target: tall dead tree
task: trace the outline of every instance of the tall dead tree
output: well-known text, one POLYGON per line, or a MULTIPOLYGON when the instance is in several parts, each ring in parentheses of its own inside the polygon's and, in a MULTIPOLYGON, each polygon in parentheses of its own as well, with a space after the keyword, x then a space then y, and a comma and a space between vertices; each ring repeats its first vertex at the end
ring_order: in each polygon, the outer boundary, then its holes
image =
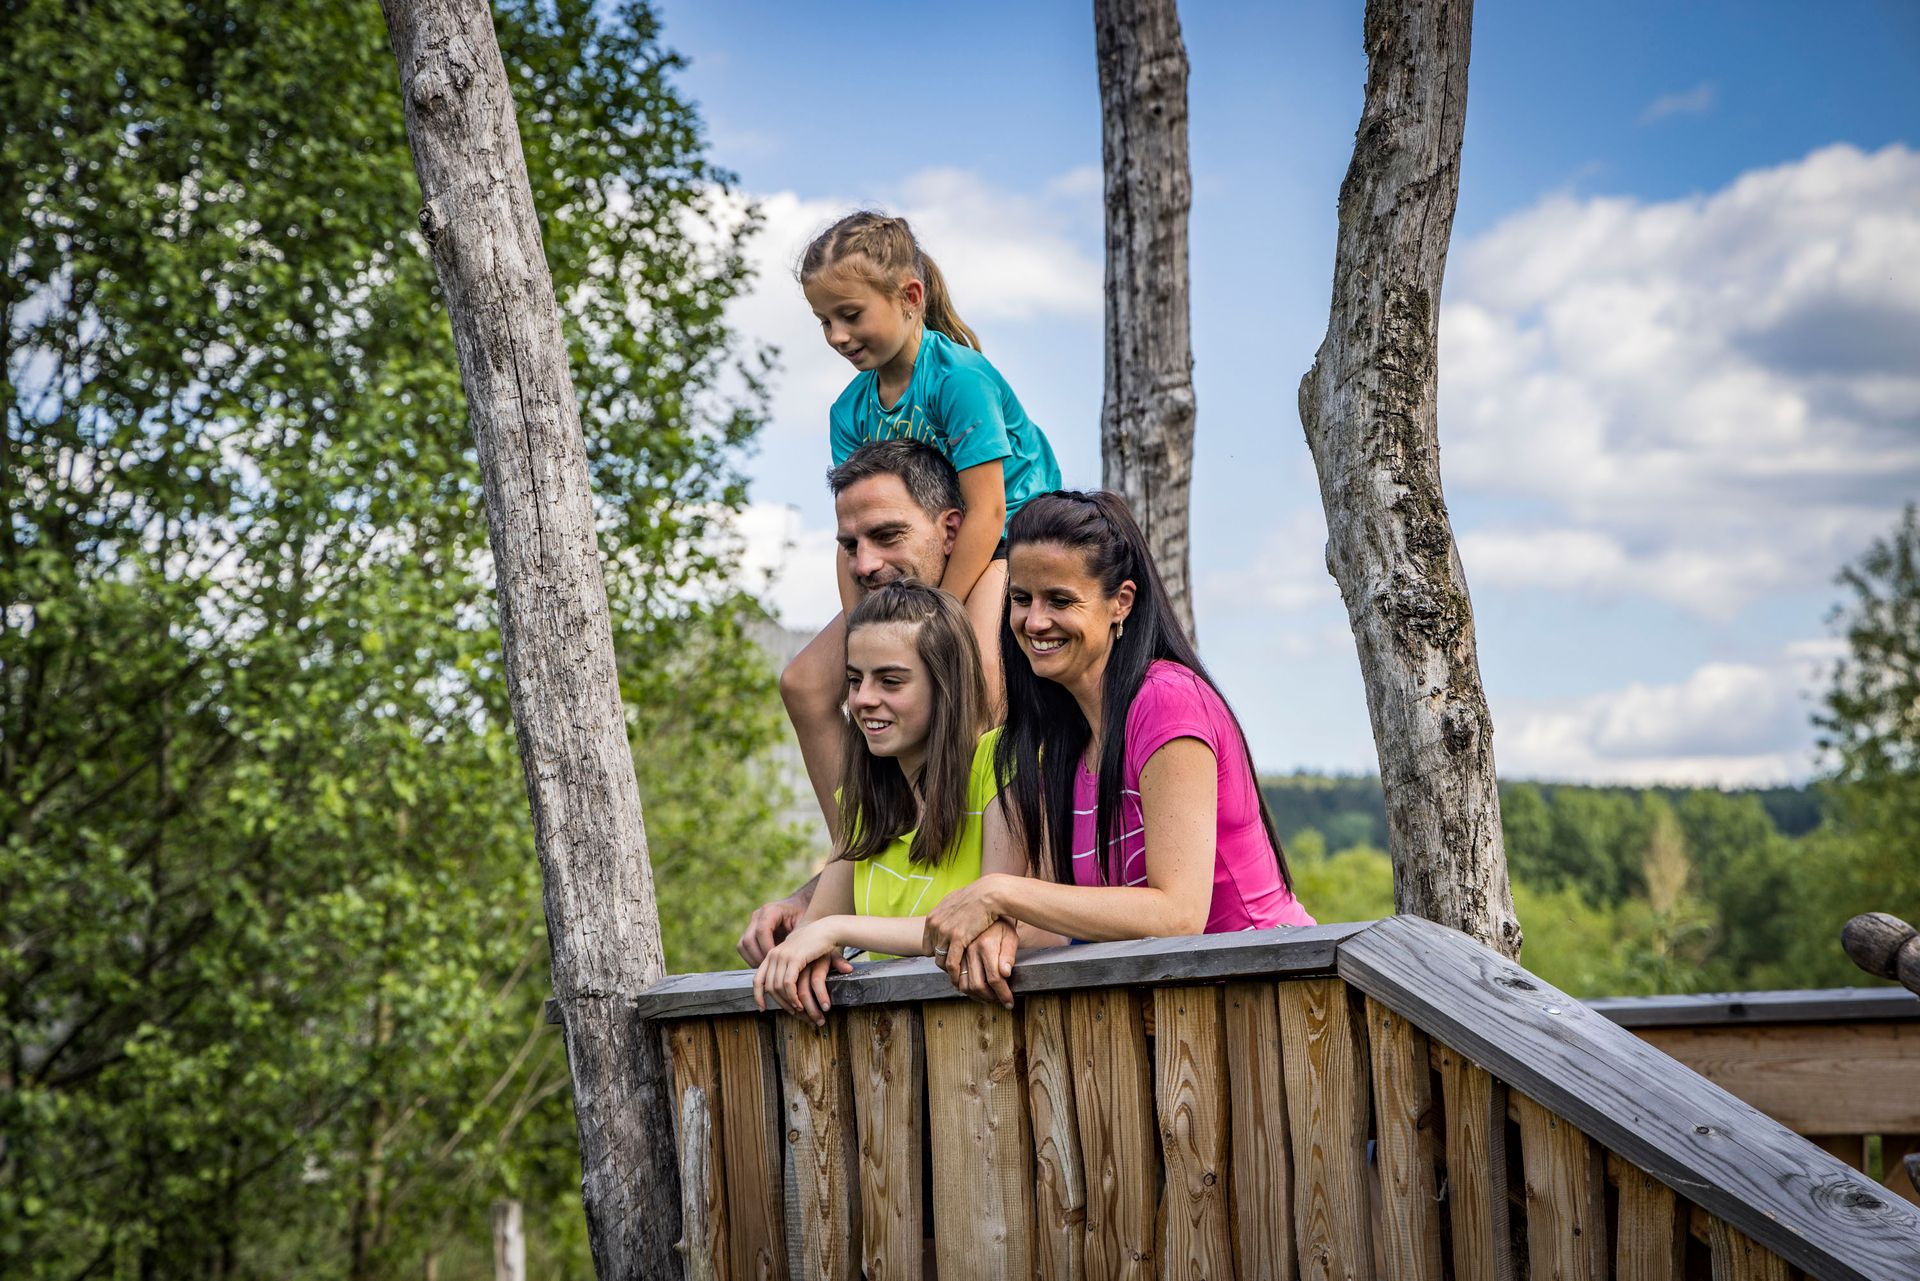
POLYGON ((1188 219, 1192 196, 1188 149, 1187 62, 1175 0, 1094 0, 1096 46, 1102 107, 1105 210, 1105 387, 1102 412, 1103 485, 1126 499, 1145 534, 1173 606, 1191 636, 1194 629, 1189 566, 1189 497, 1195 416, 1190 329, 1188 219))
POLYGON ((381 0, 399 70, 407 129, 424 201, 419 220, 446 300, 484 482, 508 686, 541 862, 553 977, 573 1081, 590 1243, 601 1279, 679 1276, 677 1167, 670 1125, 662 1046, 632 1015, 632 999, 665 971, 652 880, 618 680, 579 413, 507 79, 486 0, 381 0))
POLYGON ((1471 31, 1472 0, 1369 0, 1363 21, 1369 73, 1353 157, 1340 193, 1338 237, 1329 328, 1298 394, 1301 416, 1316 466, 1329 530, 1328 565, 1340 588, 1357 644, 1386 801, 1397 910, 1455 927, 1512 957, 1521 943, 1504 856, 1489 714, 1478 666, 1471 604, 1442 492, 1436 420, 1439 303, 1458 187, 1471 31))

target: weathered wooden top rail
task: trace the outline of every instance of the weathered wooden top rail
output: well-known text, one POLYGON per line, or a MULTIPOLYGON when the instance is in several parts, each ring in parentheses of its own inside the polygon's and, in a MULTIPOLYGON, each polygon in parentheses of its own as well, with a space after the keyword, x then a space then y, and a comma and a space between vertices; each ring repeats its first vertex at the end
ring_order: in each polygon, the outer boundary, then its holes
MULTIPOLYGON (((1614 1021, 1747 1019, 1754 997, 1700 1001, 1582 1004, 1460 934, 1410 917, 1381 922, 1066 948, 1022 957, 1013 977, 1017 1012, 962 1001, 930 960, 877 963, 829 981, 834 1006, 827 1028, 753 1010, 749 972, 670 977, 643 995, 640 1012, 663 1028, 673 1066, 690 1276, 920 1277, 923 1237, 947 1276, 1264 1276, 1372 1279, 1377 1251, 1389 1277, 1756 1278, 1787 1280, 1789 1263, 1812 1277, 1920 1281, 1920 1212, 1614 1021), (932 1222, 922 1220, 920 1169, 930 1149, 932 1222)), ((1879 993, 1770 999, 1763 1021, 1909 1016, 1879 993)))
POLYGON ((1744 992, 1596 998, 1585 1004, 1623 1027, 1762 1025, 1806 1023, 1920 1022, 1920 998, 1897 987, 1744 992))

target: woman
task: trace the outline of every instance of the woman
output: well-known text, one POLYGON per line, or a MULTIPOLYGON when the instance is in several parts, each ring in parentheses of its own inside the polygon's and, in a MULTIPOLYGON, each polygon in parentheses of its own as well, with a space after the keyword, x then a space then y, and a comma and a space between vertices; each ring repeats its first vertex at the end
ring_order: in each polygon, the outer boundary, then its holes
MULTIPOLYGON (((996 793, 992 758, 997 732, 983 735, 988 715, 987 693, 976 641, 965 609, 952 595, 909 579, 880 587, 863 598, 849 616, 846 649, 847 708, 842 779, 838 795, 840 840, 801 923, 763 958, 754 979, 756 1003, 764 1010, 769 995, 785 1009, 823 1025, 829 1004, 826 985, 831 957, 844 946, 869 950, 878 960, 922 953, 926 908, 986 870, 1018 872, 1023 860, 1002 840, 989 857, 983 850, 982 816, 996 793)), ((1029 946, 1059 941, 1029 932, 1029 946)), ((991 978, 1004 990, 1004 975, 991 978)))
POLYGON ((1001 649, 1009 713, 996 750, 996 773, 1003 789, 989 828, 1001 822, 1047 880, 994 872, 949 893, 927 919, 926 944, 969 995, 987 996, 987 980, 1004 971, 1005 920, 1089 941, 1209 933, 1314 923, 1292 894, 1290 874, 1239 726, 1172 614, 1143 536, 1122 501, 1113 494, 1061 492, 1030 500, 1009 527, 1009 598, 1001 649))

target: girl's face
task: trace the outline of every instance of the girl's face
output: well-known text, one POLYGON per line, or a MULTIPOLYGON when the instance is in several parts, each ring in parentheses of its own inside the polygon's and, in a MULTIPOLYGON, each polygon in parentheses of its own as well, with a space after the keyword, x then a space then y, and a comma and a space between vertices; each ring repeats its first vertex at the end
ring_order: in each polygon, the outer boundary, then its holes
POLYGON ((1076 693, 1096 696, 1113 643, 1115 627, 1130 613, 1136 589, 1128 579, 1111 596, 1105 593, 1080 551, 1053 543, 1014 544, 1009 553, 1009 624, 1035 675, 1061 684, 1076 693))
POLYGON ((910 778, 918 774, 924 760, 934 707, 933 681, 918 651, 918 625, 903 623, 881 623, 862 626, 850 633, 847 642, 847 696, 849 712, 873 756, 895 758, 910 778))
POLYGON ((898 359, 917 330, 924 299, 924 286, 918 279, 908 279, 897 296, 883 293, 856 271, 828 268, 803 283, 803 290, 829 345, 860 371, 879 369, 898 359))

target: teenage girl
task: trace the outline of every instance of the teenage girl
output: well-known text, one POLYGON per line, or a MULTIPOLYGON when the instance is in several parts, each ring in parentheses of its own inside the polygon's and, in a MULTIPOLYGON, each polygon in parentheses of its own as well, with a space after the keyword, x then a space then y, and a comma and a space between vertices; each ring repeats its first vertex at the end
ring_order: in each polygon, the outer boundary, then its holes
MULTIPOLYGON (((964 603, 987 666, 989 708, 995 721, 1000 703, 998 645, 1005 582, 1004 539, 1006 522, 1030 497, 1060 488, 1060 472, 1049 442, 1026 414, 1006 381, 981 353, 977 336, 956 314, 941 273, 918 244, 905 220, 863 210, 838 220, 813 240, 802 257, 798 278, 828 344, 858 371, 830 411, 831 452, 835 467, 866 442, 909 437, 936 446, 958 472, 966 510, 939 587, 964 603)), ((795 658, 781 677, 781 691, 822 811, 834 822, 832 788, 840 773, 840 662, 844 649, 844 620, 859 594, 844 552, 836 560, 843 612, 795 658)))
MULTIPOLYGON (((990 870, 1016 873, 1025 868, 994 809, 994 839, 982 840, 996 795, 993 754, 998 731, 985 731, 988 709, 979 653, 966 613, 951 595, 909 579, 873 590, 853 608, 848 625, 844 674, 850 715, 843 727, 845 765, 839 795, 839 838, 803 921, 762 959, 754 980, 756 1003, 765 1010, 768 996, 788 1010, 823 1024, 828 1003, 826 984, 831 959, 843 947, 865 948, 878 960, 921 954, 926 914, 945 894, 990 870)), ((1022 946, 1043 946, 1060 940, 1028 930, 1018 938, 1022 946)), ((1003 973, 994 975, 997 999, 1007 1000, 1003 973)))

